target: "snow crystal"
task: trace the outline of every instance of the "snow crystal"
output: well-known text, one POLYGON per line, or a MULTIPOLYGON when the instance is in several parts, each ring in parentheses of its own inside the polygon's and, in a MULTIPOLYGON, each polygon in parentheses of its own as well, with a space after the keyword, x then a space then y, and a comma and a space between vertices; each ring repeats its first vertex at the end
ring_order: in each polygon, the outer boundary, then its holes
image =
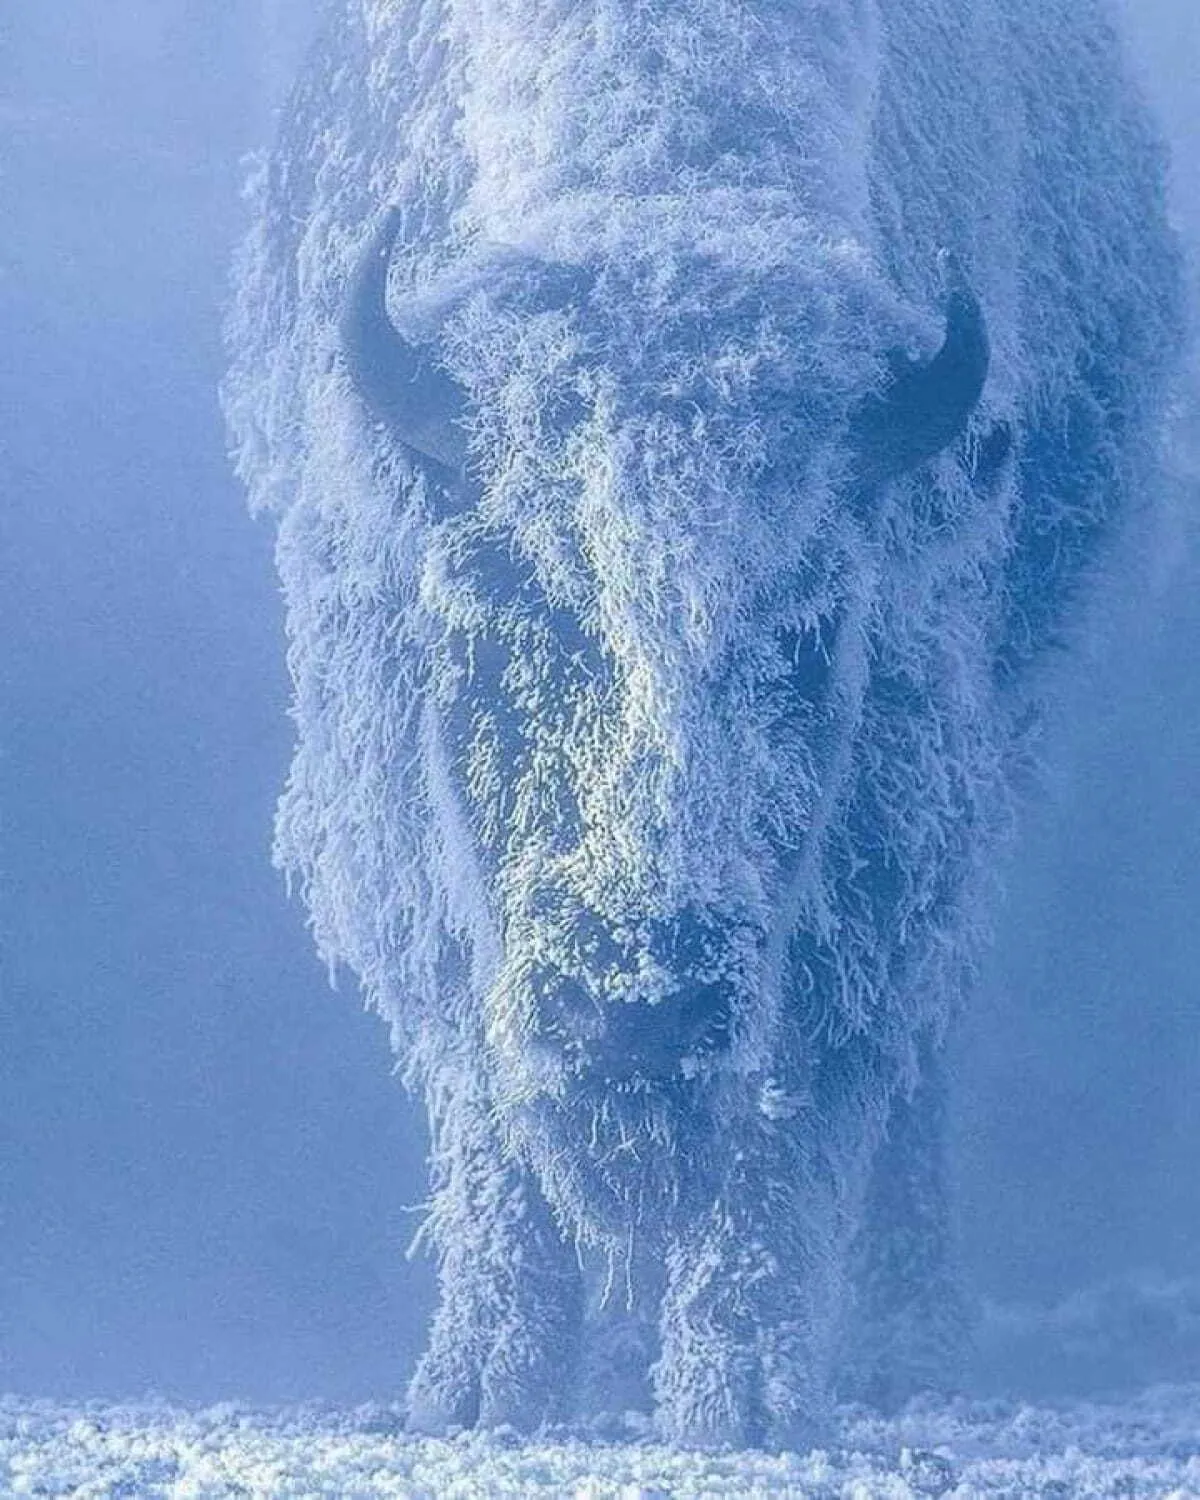
POLYGON ((858 1497, 971 1496, 1200 1496, 1200 1385, 1155 1388, 1123 1405, 1085 1404, 1037 1407, 1005 1401, 913 1403, 898 1417, 885 1420, 851 1407, 840 1410, 829 1448, 807 1453, 737 1452, 689 1453, 637 1441, 598 1443, 563 1434, 524 1446, 501 1434, 463 1434, 445 1441, 404 1435, 398 1407, 372 1406, 346 1410, 315 1406, 268 1410, 228 1403, 195 1412, 156 1403, 78 1406, 10 1397, 0 1399, 0 1492, 7 1496, 138 1497, 178 1500, 335 1496, 342 1500, 498 1500, 502 1497, 570 1497, 575 1500, 731 1500, 735 1497, 858 1497))

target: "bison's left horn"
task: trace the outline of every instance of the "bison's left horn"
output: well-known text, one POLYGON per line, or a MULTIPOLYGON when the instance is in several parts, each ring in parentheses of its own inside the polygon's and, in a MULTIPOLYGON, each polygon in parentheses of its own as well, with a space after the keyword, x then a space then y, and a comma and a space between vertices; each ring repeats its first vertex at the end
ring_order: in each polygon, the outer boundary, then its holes
POLYGON ((883 392, 864 401, 851 420, 851 436, 861 477, 878 482, 897 477, 937 455, 962 435, 983 391, 989 367, 989 343, 981 304, 947 257, 949 290, 946 312, 946 331, 942 347, 930 361, 922 363, 900 357, 883 392))
POLYGON ((394 207, 384 218, 360 258, 346 294, 340 328, 342 354, 353 383, 374 419, 384 424, 396 440, 456 482, 461 480, 467 460, 466 432, 463 423, 465 401, 462 389, 426 354, 399 333, 391 321, 386 306, 387 274, 403 214, 394 207))

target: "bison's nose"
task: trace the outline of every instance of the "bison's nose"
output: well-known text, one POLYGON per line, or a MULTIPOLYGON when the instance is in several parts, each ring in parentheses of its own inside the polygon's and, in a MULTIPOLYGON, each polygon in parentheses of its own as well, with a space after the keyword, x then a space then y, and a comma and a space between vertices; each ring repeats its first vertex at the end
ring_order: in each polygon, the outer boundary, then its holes
POLYGON ((586 937, 587 956, 608 959, 583 975, 567 976, 548 968, 537 977, 540 1027, 547 1039, 555 1038, 577 1070, 600 1079, 664 1081, 682 1076, 694 1076, 730 1049, 736 1022, 737 996, 746 990, 744 930, 716 920, 702 910, 685 909, 666 918, 643 922, 634 945, 619 946, 597 922, 594 931, 576 919, 575 933, 586 937))
POLYGON ((588 1049, 590 1061, 608 1078, 624 1080, 639 1076, 657 1081, 690 1071, 725 1052, 729 1047, 733 1016, 732 988, 726 983, 687 986, 666 998, 654 1000, 627 1000, 610 1003, 602 1033, 588 1049))
POLYGON ((642 1080, 660 1082, 681 1076, 693 1076, 730 1049, 734 1019, 734 990, 728 983, 692 984, 664 997, 597 1000, 573 981, 564 981, 556 988, 553 1028, 581 1071, 612 1081, 642 1080))

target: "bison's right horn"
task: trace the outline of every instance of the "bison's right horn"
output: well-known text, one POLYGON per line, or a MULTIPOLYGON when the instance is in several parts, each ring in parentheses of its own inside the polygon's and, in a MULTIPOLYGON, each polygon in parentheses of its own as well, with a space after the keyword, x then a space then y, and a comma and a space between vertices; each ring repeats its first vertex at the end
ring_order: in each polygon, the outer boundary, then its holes
POLYGON ((394 208, 387 213, 362 254, 347 291, 340 328, 342 354, 353 382, 374 418, 384 424, 396 440, 424 460, 447 472, 443 477, 454 484, 460 483, 468 460, 464 423, 465 399, 461 388, 426 354, 396 331, 387 312, 386 297, 388 267, 402 220, 401 210, 394 208))
POLYGON ((925 364, 902 357, 894 363, 892 378, 881 394, 866 399, 851 419, 851 440, 857 456, 858 477, 877 482, 898 477, 937 455, 962 435, 982 393, 989 367, 989 343, 981 305, 947 256, 949 288, 946 312, 946 332, 941 349, 925 364))

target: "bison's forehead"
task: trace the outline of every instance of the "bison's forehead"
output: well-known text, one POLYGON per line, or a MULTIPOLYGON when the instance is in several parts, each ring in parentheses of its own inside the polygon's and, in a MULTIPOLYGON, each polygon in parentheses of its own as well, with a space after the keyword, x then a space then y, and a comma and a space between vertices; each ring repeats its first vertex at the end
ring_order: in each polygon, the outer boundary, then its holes
POLYGON ((692 222, 629 254, 620 261, 552 262, 530 252, 480 252, 467 273, 460 266, 435 318, 426 311, 440 299, 429 292, 409 302, 403 261, 393 269, 389 307, 397 324, 423 335, 462 392, 459 426, 469 434, 474 509, 488 524, 505 529, 536 566, 555 598, 591 616, 594 627, 627 637, 635 592, 655 617, 652 628, 705 650, 757 596, 802 566, 809 579, 828 572, 831 544, 851 549, 863 516, 847 504, 847 428, 854 405, 879 380, 882 350, 937 335, 937 318, 911 319, 883 292, 861 245, 794 235, 786 263, 747 268, 711 242, 712 224, 692 222))

